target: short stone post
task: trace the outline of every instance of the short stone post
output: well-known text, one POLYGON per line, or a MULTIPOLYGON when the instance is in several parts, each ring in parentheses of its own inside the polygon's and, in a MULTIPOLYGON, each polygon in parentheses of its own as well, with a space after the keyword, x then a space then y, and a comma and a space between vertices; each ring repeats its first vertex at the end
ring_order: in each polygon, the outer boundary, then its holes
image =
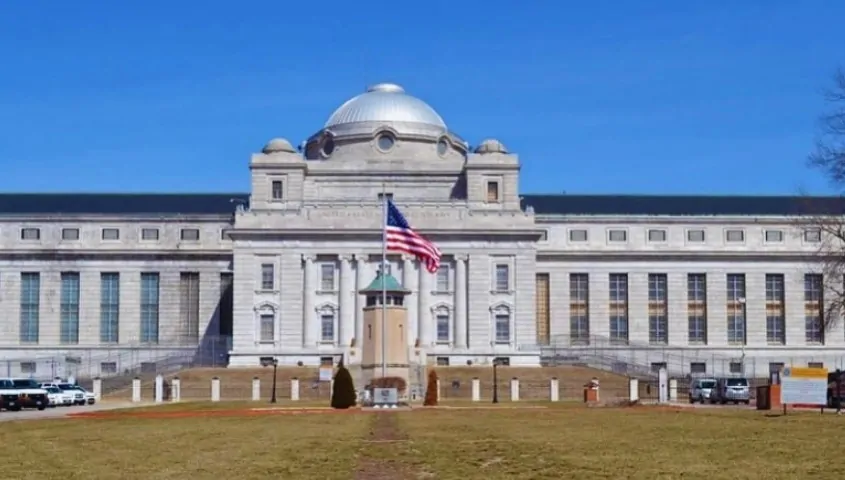
POLYGON ((137 403, 141 402, 141 382, 140 378, 136 377, 132 380, 132 402, 137 403))
POLYGON ((154 399, 155 403, 162 403, 164 396, 164 380, 163 375, 159 374, 155 377, 155 397, 154 399))
POLYGON ((638 379, 632 377, 629 381, 629 402, 639 402, 639 390, 638 379))
POLYGON ((178 377, 174 377, 171 381, 171 402, 181 402, 181 381, 178 377))
POLYGON ((519 401, 520 392, 519 385, 519 379, 515 377, 511 379, 510 385, 510 389, 511 401, 519 401))
POLYGON ((676 402, 678 399, 678 383, 677 379, 673 378, 669 380, 669 402, 676 402))
POLYGON ((559 402, 559 381, 557 377, 552 377, 550 381, 550 398, 549 396, 551 402, 559 402))
POLYGON ((93 381, 92 392, 97 402, 101 401, 102 395, 102 380, 100 377, 96 377, 93 381))
POLYGON ((260 401, 261 396, 261 392, 260 381, 259 377, 254 377, 252 381, 252 401, 260 401))
POLYGON ((471 383, 472 401, 475 402, 480 402, 480 381, 477 377, 472 379, 471 383))
POLYGON ((211 381, 211 402, 220 402, 220 379, 217 377, 213 377, 211 381))
POLYGON ((290 380, 291 396, 291 401, 299 401, 300 397, 300 383, 299 378, 295 377, 290 380))
POLYGON ((441 400, 441 382, 439 378, 438 378, 436 382, 436 386, 437 402, 439 403, 441 400))

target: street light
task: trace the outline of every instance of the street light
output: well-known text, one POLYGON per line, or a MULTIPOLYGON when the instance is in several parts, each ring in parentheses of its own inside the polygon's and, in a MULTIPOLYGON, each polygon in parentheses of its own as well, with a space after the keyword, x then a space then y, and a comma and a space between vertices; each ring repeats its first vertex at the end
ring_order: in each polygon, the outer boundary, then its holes
MULTIPOLYGON (((739 313, 741 320, 743 331, 743 335, 741 347, 741 355, 740 360, 741 374, 745 375, 745 365, 744 365, 746 353, 745 351, 745 347, 747 343, 747 330, 746 307, 746 297, 738 297, 736 300, 739 305, 739 313)), ((737 313, 735 310, 735 314, 737 313)))
POLYGON ((492 403, 496 404, 499 403, 498 396, 498 390, 497 371, 497 367, 499 363, 498 359, 493 359, 493 394, 492 403))
POLYGON ((261 366, 264 367, 272 365, 273 367, 273 379, 271 395, 270 403, 277 403, 277 397, 276 393, 277 389, 277 373, 278 359, 275 357, 261 357, 260 362, 261 366))

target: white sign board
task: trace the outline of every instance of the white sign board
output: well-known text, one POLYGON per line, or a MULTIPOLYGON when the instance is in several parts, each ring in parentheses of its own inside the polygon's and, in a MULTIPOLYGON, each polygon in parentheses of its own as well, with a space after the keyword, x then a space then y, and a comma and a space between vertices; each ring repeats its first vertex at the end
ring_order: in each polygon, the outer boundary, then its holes
POLYGON ((319 381, 324 382, 330 382, 333 377, 333 367, 321 367, 319 370, 319 381))
POLYGON ((380 405, 378 404, 394 405, 398 403, 398 390, 395 388, 374 388, 373 391, 373 400, 374 404, 380 405))
POLYGON ((781 376, 781 404, 826 405, 827 401, 828 371, 823 368, 794 368, 788 367, 783 369, 781 376))

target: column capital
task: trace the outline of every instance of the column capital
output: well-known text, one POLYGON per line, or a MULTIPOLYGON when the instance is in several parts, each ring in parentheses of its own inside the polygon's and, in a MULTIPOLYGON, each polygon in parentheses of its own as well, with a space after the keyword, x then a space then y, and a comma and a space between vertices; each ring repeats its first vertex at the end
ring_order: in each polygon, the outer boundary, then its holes
POLYGON ((417 259, 416 258, 415 256, 408 254, 402 254, 401 257, 402 261, 406 263, 412 262, 417 259))
POLYGON ((360 252, 359 252, 352 254, 352 256, 358 263, 365 263, 369 261, 369 254, 364 253, 360 252))
POLYGON ((353 254, 338 254, 338 260, 342 262, 350 262, 353 258, 353 254))
POLYGON ((468 254, 462 253, 458 253, 460 254, 454 254, 453 256, 455 260, 455 261, 462 262, 466 262, 468 259, 468 254))
POLYGON ((311 254, 303 254, 302 256, 302 260, 308 263, 310 263, 314 261, 316 256, 317 255, 311 254))

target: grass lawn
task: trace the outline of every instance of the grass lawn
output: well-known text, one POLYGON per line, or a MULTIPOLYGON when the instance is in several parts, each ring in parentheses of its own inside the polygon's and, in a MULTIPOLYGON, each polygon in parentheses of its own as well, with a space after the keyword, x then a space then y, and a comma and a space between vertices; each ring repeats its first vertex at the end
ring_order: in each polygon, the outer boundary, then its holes
MULTIPOLYGON (((107 419, 70 419, 0 423, 0 457, 3 461, 2 479, 218 479, 411 479, 620 479, 771 479, 837 478, 845 474, 845 460, 836 448, 845 417, 798 412, 784 417, 767 418, 763 413, 749 410, 717 409, 677 412, 644 408, 612 409, 558 406, 547 409, 451 410, 445 409, 391 413, 284 415, 235 418, 107 419)), ((198 408, 230 409, 236 404, 205 405, 198 408)), ((185 409, 183 405, 156 408, 185 409)))

